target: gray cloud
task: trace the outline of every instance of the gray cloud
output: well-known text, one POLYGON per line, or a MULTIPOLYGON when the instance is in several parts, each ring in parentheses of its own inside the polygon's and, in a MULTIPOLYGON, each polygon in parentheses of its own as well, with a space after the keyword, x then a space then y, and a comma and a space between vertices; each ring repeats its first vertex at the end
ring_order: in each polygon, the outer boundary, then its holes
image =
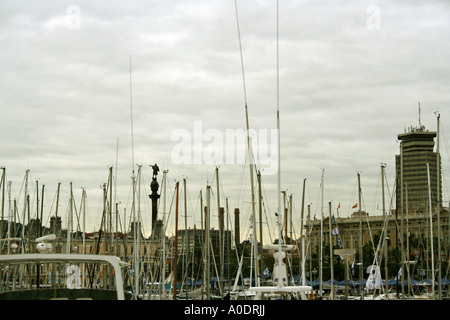
MULTIPOLYGON (((141 164, 149 180, 149 165, 155 163, 168 168, 171 181, 187 176, 194 207, 198 191, 214 178, 214 165, 174 165, 170 155, 175 144, 170 135, 177 129, 193 130, 194 121, 202 121, 204 131, 213 127, 223 133, 228 129, 245 128, 244 97, 234 5, 233 1, 219 1, 81 2, 70 12, 71 4, 47 1, 38 4, 17 1, 1 5, 1 116, 0 120, 2 147, 0 166, 4 165, 18 195, 26 168, 49 189, 48 194, 53 194, 60 180, 66 193, 72 180, 79 198, 81 186, 88 188, 91 222, 98 227, 101 201, 100 185, 107 181, 108 167, 116 163, 116 146, 119 139, 118 184, 123 208, 129 205, 129 190, 132 164, 129 71, 129 56, 132 55, 134 143, 135 163, 141 164)), ((326 170, 327 200, 346 209, 342 214, 349 214, 354 195, 356 172, 361 171, 369 211, 373 211, 380 162, 387 163, 388 176, 393 182, 394 158, 399 149, 395 138, 406 126, 418 124, 417 102, 422 101, 422 122, 430 131, 436 128, 435 110, 440 110, 442 120, 447 118, 449 63, 449 4, 445 1, 429 3, 405 1, 372 3, 368 1, 350 5, 343 1, 289 1, 280 3, 280 96, 282 188, 292 191, 299 208, 302 179, 307 178, 310 197, 316 207, 322 167, 326 170), (370 28, 372 13, 369 8, 379 9, 379 28, 370 28)), ((250 122, 250 127, 276 129, 277 88, 276 83, 276 10, 274 1, 238 1, 250 122)), ((224 191, 233 206, 248 207, 249 196, 247 166, 221 164, 221 175, 224 191)), ((264 181, 272 214, 276 207, 276 176, 265 176, 264 181)), ((448 167, 448 158, 443 158, 444 172, 448 167)))

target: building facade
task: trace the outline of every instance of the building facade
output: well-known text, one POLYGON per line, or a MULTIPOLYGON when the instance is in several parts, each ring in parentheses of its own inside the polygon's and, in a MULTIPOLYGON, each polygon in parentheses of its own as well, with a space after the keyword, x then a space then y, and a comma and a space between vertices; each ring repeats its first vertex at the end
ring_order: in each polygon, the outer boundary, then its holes
POLYGON ((400 142, 400 154, 395 156, 396 170, 396 208, 406 210, 421 210, 428 207, 428 200, 431 193, 431 202, 433 207, 436 206, 437 200, 442 198, 442 176, 440 168, 440 155, 436 152, 434 152, 436 133, 427 131, 423 125, 416 128, 410 127, 407 132, 397 135, 400 142))
MULTIPOLYGON (((362 245, 372 242, 375 235, 380 234, 386 227, 384 235, 389 239, 389 244, 393 247, 400 245, 401 232, 405 235, 403 242, 415 238, 425 242, 431 237, 430 218, 429 208, 432 208, 431 218, 434 232, 434 239, 440 233, 441 242, 448 245, 449 233, 449 209, 442 206, 442 192, 442 184, 441 159, 439 153, 434 150, 437 133, 426 130, 425 126, 420 125, 419 127, 410 127, 398 136, 400 143, 400 153, 395 156, 396 208, 389 213, 383 215, 371 216, 365 212, 354 212, 350 218, 332 218, 333 245, 342 248, 357 249, 362 245), (359 243, 361 231, 363 244, 359 243), (362 220, 362 227, 359 226, 362 220)), ((319 247, 321 238, 328 246, 329 242, 329 218, 324 218, 322 232, 320 220, 310 221, 306 224, 307 231, 311 231, 311 246, 313 250, 319 247)), ((409 256, 417 255, 420 248, 416 247, 407 247, 409 256)), ((442 257, 444 261, 449 257, 442 257)))
MULTIPOLYGON (((386 230, 383 235, 388 238, 389 248, 393 248, 399 245, 400 237, 399 233, 402 218, 396 215, 394 211, 387 215, 380 215, 372 216, 368 213, 361 211, 362 226, 360 229, 360 219, 359 212, 354 212, 351 217, 341 218, 332 218, 331 229, 331 238, 333 247, 338 247, 348 249, 356 249, 357 253, 360 246, 359 239, 360 230, 362 230, 362 245, 369 244, 378 236, 382 234, 384 226, 386 226, 386 230)), ((431 238, 430 227, 430 221, 429 212, 422 210, 409 210, 403 217, 405 239, 404 242, 411 240, 407 255, 413 260, 415 256, 419 255, 425 243, 431 238), (415 245, 419 242, 420 246, 415 245)), ((440 209, 440 223, 438 223, 436 211, 432 212, 432 218, 434 234, 433 237, 436 238, 438 225, 441 229, 441 237, 442 243, 447 243, 449 231, 449 207, 440 209)), ((320 246, 321 236, 321 225, 320 220, 306 222, 306 229, 312 232, 310 234, 311 246, 313 252, 320 246)), ((323 239, 325 246, 329 245, 330 239, 329 216, 323 220, 323 239)), ((448 257, 444 253, 442 260, 447 261, 448 257)))

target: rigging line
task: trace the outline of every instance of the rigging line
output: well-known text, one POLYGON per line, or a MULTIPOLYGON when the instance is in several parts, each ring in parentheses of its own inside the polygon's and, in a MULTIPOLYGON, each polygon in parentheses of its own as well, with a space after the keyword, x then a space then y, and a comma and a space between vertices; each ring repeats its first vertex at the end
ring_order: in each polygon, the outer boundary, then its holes
MULTIPOLYGON (((268 199, 267 194, 265 188, 265 184, 264 184, 261 179, 261 191, 262 195, 261 196, 261 200, 262 208, 265 220, 265 222, 260 222, 262 223, 266 223, 267 225, 267 234, 269 235, 269 239, 270 243, 272 243, 272 239, 271 234, 272 233, 271 229, 270 229, 273 224, 271 219, 272 215, 269 215, 270 221, 269 221, 267 213, 268 210, 270 213, 269 203, 264 199, 268 199)), ((276 231, 275 229, 275 233, 276 235, 276 231)), ((262 180, 262 175, 261 178, 262 180)))
MULTIPOLYGON (((172 210, 175 199, 176 194, 174 191, 172 194, 172 199, 169 207, 169 211, 166 214, 167 216, 165 221, 163 221, 164 232, 164 236, 166 234, 169 227, 170 217, 171 219, 172 210)), ((171 221, 170 228, 174 227, 171 221)))
POLYGON ((235 202, 235 208, 239 208, 239 204, 241 200, 241 195, 243 192, 243 182, 245 178, 245 174, 246 170, 245 168, 247 164, 247 153, 245 153, 245 163, 242 167, 241 172, 239 178, 239 182, 236 189, 235 202))
POLYGON ((247 110, 247 102, 246 83, 245 78, 244 63, 242 49, 242 45, 240 31, 239 19, 238 12, 237 4, 237 0, 235 0, 235 8, 237 27, 239 43, 240 55, 241 63, 242 75, 243 83, 244 95, 245 107, 247 110))
POLYGON ((248 110, 246 93, 245 82, 244 65, 243 61, 242 46, 240 36, 239 20, 238 15, 237 4, 236 0, 235 1, 235 5, 236 17, 238 29, 239 43, 241 59, 241 63, 243 78, 244 89, 245 105, 246 126, 247 132, 247 146, 248 150, 247 151, 249 155, 250 159, 249 164, 250 162, 250 177, 251 189, 252 203, 252 207, 253 225, 255 225, 255 197, 254 192, 253 169, 253 164, 251 160, 251 140, 249 127, 249 123, 248 110))
MULTIPOLYGON (((371 229, 367 212, 365 202, 364 195, 362 191, 361 192, 362 203, 361 206, 361 215, 363 211, 364 213, 365 211, 365 219, 367 224, 369 237, 372 244, 372 248, 375 254, 375 251, 373 237, 371 229), (363 210, 364 207, 364 212, 363 210)), ((363 243, 362 245, 364 245, 363 243)))

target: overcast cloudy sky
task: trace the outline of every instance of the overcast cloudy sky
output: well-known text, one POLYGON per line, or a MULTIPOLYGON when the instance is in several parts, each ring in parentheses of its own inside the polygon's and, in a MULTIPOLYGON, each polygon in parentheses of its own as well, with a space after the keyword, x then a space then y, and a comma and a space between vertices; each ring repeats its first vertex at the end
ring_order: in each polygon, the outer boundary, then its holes
MULTIPOLYGON (((199 151, 210 152, 228 132, 246 128, 244 103, 245 99, 234 0, 173 0, 169 1, 8 1, 0 2, 0 63, 1 69, 0 166, 6 167, 7 180, 12 182, 12 198, 16 198, 22 214, 25 170, 30 170, 28 191, 35 204, 36 181, 45 186, 44 219, 48 226, 48 215, 54 215, 57 184, 61 182, 62 191, 60 213, 66 222, 69 184, 72 180, 77 209, 80 205, 82 187, 87 188, 88 226, 99 229, 102 210, 102 184, 107 182, 109 166, 117 167, 117 195, 121 208, 130 214, 132 162, 142 165, 144 192, 142 206, 145 228, 149 229, 150 206, 147 199, 152 172, 149 165, 157 163, 161 170, 158 177, 161 185, 162 170, 168 170, 169 190, 173 194, 175 182, 187 177, 190 213, 189 224, 200 225, 199 193, 209 180, 215 193, 215 168, 220 165, 221 207, 228 196, 230 211, 239 206, 243 213, 242 220, 248 220, 250 198, 248 165, 229 161, 221 164, 202 158, 197 165, 193 159, 199 151), (185 146, 191 146, 192 157, 184 158, 179 155, 185 146), (132 68, 132 109, 130 101, 130 55, 132 68), (132 150, 131 109, 133 113, 134 154, 132 150)), ((319 214, 321 171, 325 169, 325 202, 332 201, 333 212, 341 202, 340 215, 349 216, 357 199, 357 172, 361 172, 364 207, 372 215, 381 213, 380 163, 385 163, 389 186, 393 188, 395 154, 400 153, 396 136, 410 126, 419 124, 418 101, 421 105, 421 121, 431 132, 436 130, 436 110, 441 114, 441 146, 444 176, 450 167, 447 144, 450 95, 450 4, 447 0, 437 1, 301 1, 279 1, 279 99, 281 135, 281 188, 294 196, 294 214, 300 215, 303 178, 307 179, 306 204, 312 203, 313 213, 319 214)), ((255 146, 273 147, 277 143, 271 134, 276 129, 277 87, 276 0, 239 0, 238 9, 250 127, 255 129, 255 146)), ((276 195, 277 175, 265 168, 263 178, 268 214, 271 218, 277 207, 276 195)), ((444 200, 448 201, 447 181, 444 179, 444 200)), ((212 207, 217 206, 214 192, 212 207)), ((238 145, 228 141, 223 146, 238 145)), ((269 163, 276 158, 268 156, 269 163)))

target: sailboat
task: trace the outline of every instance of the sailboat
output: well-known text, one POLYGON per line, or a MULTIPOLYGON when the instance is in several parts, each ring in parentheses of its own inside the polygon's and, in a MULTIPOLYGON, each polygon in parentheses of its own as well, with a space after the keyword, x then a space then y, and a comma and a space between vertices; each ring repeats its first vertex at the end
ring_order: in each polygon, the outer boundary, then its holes
MULTIPOLYGON (((77 254, 57 254, 45 253, 33 253, 0 255, 0 267, 9 273, 7 277, 1 277, 2 292, 0 294, 0 300, 117 300, 123 300, 131 298, 124 290, 123 270, 128 264, 122 262, 118 257, 105 255, 77 254), (105 281, 99 281, 100 275, 109 270, 113 276, 113 287, 109 287, 111 280, 104 287, 105 281), (91 270, 84 279, 81 275, 83 270, 91 270)), ((47 236, 37 239, 39 247, 48 249, 47 236)))
MULTIPOLYGON (((276 285, 270 286, 260 286, 260 279, 258 269, 259 264, 255 261, 256 286, 249 287, 247 291, 255 293, 254 299, 259 300, 277 295, 286 295, 290 294, 296 297, 301 293, 311 292, 313 287, 307 286, 287 286, 287 272, 286 265, 283 260, 286 258, 286 252, 294 250, 297 246, 282 244, 282 223, 285 212, 281 212, 280 198, 281 194, 280 179, 280 129, 279 106, 279 58, 278 51, 278 0, 277 2, 277 123, 278 145, 278 186, 277 190, 278 196, 278 206, 276 215, 277 219, 276 223, 278 230, 278 244, 271 244, 263 246, 263 250, 274 250, 273 254, 275 261, 273 272, 273 278, 276 285)), ((249 159, 251 159, 251 141, 249 131, 248 111, 245 84, 245 78, 240 35, 237 5, 235 0, 236 17, 238 29, 242 71, 244 86, 245 107, 247 131, 247 143, 249 159)), ((252 198, 252 213, 253 225, 255 228, 255 200, 253 182, 253 162, 250 160, 250 174, 252 198)), ((257 244, 256 234, 254 232, 253 241, 255 247, 257 244)))
MULTIPOLYGON (((296 249, 296 245, 287 245, 281 244, 281 235, 282 225, 280 215, 277 215, 277 224, 279 231, 280 238, 277 244, 264 245, 263 250, 274 250, 273 254, 275 261, 273 272, 273 278, 276 284, 272 286, 257 286, 248 288, 250 292, 256 292, 255 300, 260 300, 266 298, 274 298, 289 294, 299 299, 299 294, 305 294, 312 291, 312 286, 287 286, 287 276, 286 265, 283 260, 286 256, 286 252, 296 249)), ((305 296, 302 297, 304 300, 305 296)))
MULTIPOLYGON (((22 228, 22 237, 2 239, 8 241, 8 251, 0 256, 0 300, 121 300, 130 299, 131 295, 125 291, 125 280, 128 264, 123 262, 117 256, 96 254, 86 254, 84 246, 81 254, 75 253, 71 238, 73 219, 73 194, 71 189, 70 196, 70 215, 68 221, 66 253, 57 253, 55 244, 60 237, 54 227, 53 233, 45 235, 39 230, 37 238, 32 239, 29 231, 26 239, 24 228, 22 228)), ((87 196, 83 188, 83 202, 87 196)), ((25 180, 27 186, 28 173, 27 169, 25 180)), ((25 202, 24 208, 30 203, 25 202)), ((58 183, 58 195, 60 185, 58 183)))

